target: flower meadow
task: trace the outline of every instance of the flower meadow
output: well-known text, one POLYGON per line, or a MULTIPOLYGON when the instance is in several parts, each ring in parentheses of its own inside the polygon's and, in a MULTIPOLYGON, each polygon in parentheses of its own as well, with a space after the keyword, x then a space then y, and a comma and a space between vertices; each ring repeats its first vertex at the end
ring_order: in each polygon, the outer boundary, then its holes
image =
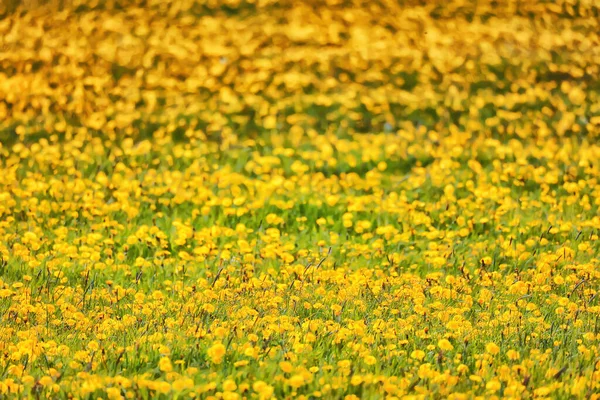
POLYGON ((599 398, 600 388, 600 213, 600 5, 594 0, 524 1, 436 1, 112 0, 76 0, 41 3, 7 1, 0 5, 0 394, 1 398, 144 399, 148 398, 257 399, 486 399, 599 398))

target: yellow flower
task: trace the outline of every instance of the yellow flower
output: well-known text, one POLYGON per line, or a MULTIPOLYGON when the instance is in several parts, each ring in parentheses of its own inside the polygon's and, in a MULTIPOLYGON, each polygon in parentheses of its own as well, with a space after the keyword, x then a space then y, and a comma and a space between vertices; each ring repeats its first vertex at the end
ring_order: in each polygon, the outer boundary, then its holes
POLYGON ((288 373, 292 372, 293 370, 293 366, 290 362, 286 361, 283 361, 279 363, 279 366, 283 372, 288 373))
POLYGON ((260 395, 258 396, 262 399, 267 399, 271 398, 274 392, 274 388, 270 385, 263 381, 255 381, 252 386, 252 389, 260 395))
POLYGON ((487 382, 486 387, 487 390, 493 392, 499 391, 501 387, 501 383, 496 379, 494 379, 487 382))
POLYGON ((446 351, 450 351, 454 349, 454 346, 446 339, 440 339, 438 342, 438 346, 441 350, 446 351))
POLYGON ((166 394, 170 392, 171 390, 171 385, 167 382, 162 381, 157 383, 156 389, 159 393, 166 394))
POLYGON ((516 350, 512 349, 511 349, 506 352, 508 359, 515 361, 515 360, 519 360, 520 356, 520 355, 516 350))
POLYGON ((226 352, 226 349, 224 345, 220 342, 216 342, 208 349, 207 353, 212 362, 216 364, 220 364, 223 360, 223 358, 226 352))
MULTIPOLYGON (((421 350, 415 350, 411 352, 410 357, 412 358, 420 361, 421 360, 425 357, 425 352, 421 350)), ((439 342, 438 345, 439 347, 439 342)))
POLYGON ((235 391, 237 389, 237 385, 233 380, 229 379, 223 382, 223 390, 231 392, 235 391))
POLYGON ((486 352, 487 352, 492 355, 495 355, 499 353, 500 352, 500 348, 495 343, 491 342, 486 344, 486 352))
POLYGON ((364 360, 367 365, 373 365, 377 363, 377 359, 373 356, 371 355, 369 355, 365 357, 364 360))
POLYGON ((301 375, 299 374, 291 376, 288 381, 289 385, 296 389, 303 385, 304 385, 305 381, 304 377, 301 375))
POLYGON ((173 368, 172 367, 171 360, 167 357, 162 357, 159 361, 159 369, 164 372, 168 372, 172 371, 173 368))
POLYGON ((191 389, 194 387, 194 383, 192 379, 187 377, 183 377, 181 378, 176 380, 172 383, 172 387, 174 391, 178 391, 179 392, 187 389, 191 389))
POLYGON ((362 376, 358 375, 353 375, 350 382, 352 386, 356 386, 360 385, 364 381, 362 376))
POLYGON ((49 376, 45 376, 41 378, 38 381, 40 385, 44 386, 48 386, 54 383, 54 380, 49 376))
POLYGON ((114 387, 110 387, 106 389, 107 398, 111 400, 118 400, 123 399, 123 396, 121 394, 121 390, 118 388, 114 387))

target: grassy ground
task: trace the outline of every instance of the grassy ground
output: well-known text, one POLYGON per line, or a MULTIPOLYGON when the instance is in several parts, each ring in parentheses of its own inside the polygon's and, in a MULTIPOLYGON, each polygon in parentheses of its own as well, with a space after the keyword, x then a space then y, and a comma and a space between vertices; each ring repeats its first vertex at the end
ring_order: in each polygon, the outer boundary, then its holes
POLYGON ((412 398, 595 398, 600 391, 598 229, 600 158, 599 9, 591 2, 403 2, 307 2, 85 1, 33 7, 4 9, 0 25, 0 393, 7 397, 58 398, 412 398))

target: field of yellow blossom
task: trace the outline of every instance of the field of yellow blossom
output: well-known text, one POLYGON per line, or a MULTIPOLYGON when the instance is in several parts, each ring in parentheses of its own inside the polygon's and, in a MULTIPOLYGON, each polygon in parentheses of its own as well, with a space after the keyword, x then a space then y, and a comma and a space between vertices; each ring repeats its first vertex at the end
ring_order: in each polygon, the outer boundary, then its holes
POLYGON ((594 0, 521 1, 195 0, 68 0, 44 2, 7 0, 0 3, 0 398, 163 399, 333 399, 600 398, 600 4, 594 0))

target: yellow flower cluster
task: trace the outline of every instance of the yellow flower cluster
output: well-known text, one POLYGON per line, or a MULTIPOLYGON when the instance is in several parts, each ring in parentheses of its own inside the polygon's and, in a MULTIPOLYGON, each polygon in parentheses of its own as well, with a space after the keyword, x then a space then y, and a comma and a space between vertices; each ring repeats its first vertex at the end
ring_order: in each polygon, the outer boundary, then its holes
POLYGON ((600 203, 600 6, 590 0, 528 1, 349 1, 302 2, 265 0, 72 0, 40 4, 5 2, 0 9, 0 397, 128 399, 190 397, 213 399, 326 398, 597 398, 600 391, 599 207, 600 203))

